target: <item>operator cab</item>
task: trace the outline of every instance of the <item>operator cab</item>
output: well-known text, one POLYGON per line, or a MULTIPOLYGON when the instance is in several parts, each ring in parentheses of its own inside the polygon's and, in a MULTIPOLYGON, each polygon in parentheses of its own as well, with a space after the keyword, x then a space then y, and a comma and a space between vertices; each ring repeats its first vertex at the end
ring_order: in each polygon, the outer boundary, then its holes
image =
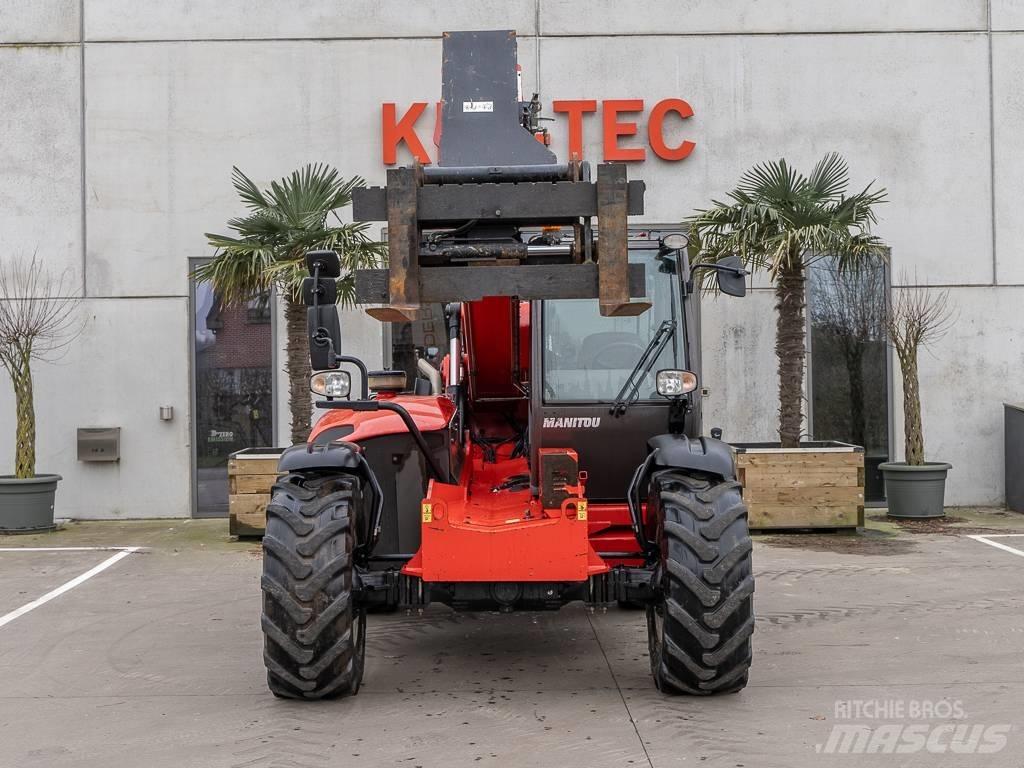
MULTIPOLYGON (((532 394, 531 445, 572 449, 579 455, 579 469, 587 472, 587 495, 594 502, 622 502, 634 468, 645 459, 647 438, 666 432, 673 402, 657 393, 656 377, 659 370, 685 370, 700 375, 698 303, 689 300, 693 294, 684 236, 676 229, 631 228, 629 233, 629 262, 643 266, 644 296, 651 309, 636 316, 602 317, 597 299, 561 299, 536 302, 533 311, 533 348, 537 383, 532 394)), ((692 435, 700 434, 700 393, 687 393, 677 405, 685 417, 684 431, 692 435)))

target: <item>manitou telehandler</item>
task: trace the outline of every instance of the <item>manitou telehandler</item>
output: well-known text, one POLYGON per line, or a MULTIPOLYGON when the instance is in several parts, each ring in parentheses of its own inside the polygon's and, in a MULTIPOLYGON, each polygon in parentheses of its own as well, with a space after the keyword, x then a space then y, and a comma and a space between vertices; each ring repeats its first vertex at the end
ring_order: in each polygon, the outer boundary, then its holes
MULTIPOLYGON (((333 251, 309 252, 303 294, 308 305, 312 385, 323 413, 306 443, 285 450, 267 514, 262 581, 266 664, 270 690, 281 697, 316 699, 357 693, 363 676, 367 612, 443 603, 456 610, 554 610, 571 601, 646 607, 652 676, 662 692, 704 695, 739 691, 747 682, 753 632, 751 542, 731 450, 720 440, 701 436, 698 295, 682 231, 629 230, 626 216, 643 213, 644 183, 627 180, 625 165, 601 164, 593 181, 585 162, 559 163, 546 146, 537 97, 525 102, 518 89, 514 32, 451 32, 443 35, 442 92, 438 164, 388 169, 386 187, 357 190, 352 209, 357 220, 387 222, 388 267, 357 274, 357 296, 383 322, 412 322, 445 342, 421 346, 412 371, 368 371, 359 359, 341 355, 336 298, 339 258, 333 251), (360 369, 360 396, 350 395, 351 377, 342 364, 360 369)), ((746 282, 738 258, 712 263, 722 292, 742 296, 746 282)))

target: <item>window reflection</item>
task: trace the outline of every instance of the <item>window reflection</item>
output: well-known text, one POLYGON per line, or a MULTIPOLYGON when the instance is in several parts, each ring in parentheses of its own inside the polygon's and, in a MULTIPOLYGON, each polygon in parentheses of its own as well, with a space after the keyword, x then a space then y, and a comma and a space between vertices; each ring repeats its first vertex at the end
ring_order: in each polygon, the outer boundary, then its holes
POLYGON ((889 457, 889 406, 887 348, 884 330, 884 315, 887 290, 886 270, 883 262, 874 262, 855 271, 841 272, 833 259, 821 259, 809 268, 809 310, 811 330, 811 429, 814 439, 848 442, 865 447, 865 500, 884 500, 884 486, 877 467, 889 457))
POLYGON ((226 516, 228 512, 227 460, 230 454, 243 448, 273 445, 273 393, 271 304, 269 295, 264 295, 242 306, 224 307, 207 282, 194 285, 194 304, 195 448, 197 495, 197 516, 226 516))

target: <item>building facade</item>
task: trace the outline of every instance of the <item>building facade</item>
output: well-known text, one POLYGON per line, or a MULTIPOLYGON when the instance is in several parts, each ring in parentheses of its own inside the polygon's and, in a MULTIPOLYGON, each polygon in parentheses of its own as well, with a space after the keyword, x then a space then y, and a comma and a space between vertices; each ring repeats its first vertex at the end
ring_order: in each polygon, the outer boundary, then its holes
MULTIPOLYGON (((63 474, 57 515, 84 518, 187 516, 194 513, 205 445, 223 429, 205 424, 201 404, 218 396, 197 379, 210 310, 189 280, 189 264, 211 255, 203 233, 220 232, 240 208, 229 181, 232 165, 263 183, 319 160, 379 185, 385 179, 391 103, 396 122, 426 102, 413 128, 428 154, 440 84, 440 32, 450 29, 515 28, 525 92, 539 91, 557 155, 568 155, 571 111, 576 108, 585 160, 621 156, 647 185, 645 222, 673 223, 725 193, 752 164, 782 157, 805 169, 829 151, 849 160, 855 188, 876 180, 890 192, 876 231, 891 245, 890 283, 947 290, 958 311, 954 327, 920 358, 927 457, 952 462, 947 502, 968 505, 1000 504, 1004 498, 1002 403, 1023 401, 1024 218, 1018 209, 1024 186, 1024 155, 1017 145, 1024 109, 1024 3, 1017 0, 790 0, 786 2, 514 0, 456 2, 231 0, 142 4, 118 0, 0 0, 0 260, 35 251, 56 271, 68 270, 81 289, 84 330, 63 360, 36 368, 39 470, 63 474), (85 464, 76 459, 76 427, 121 427, 121 461, 85 464), (174 418, 160 419, 160 406, 174 406, 174 418)), ((706 298, 703 304, 705 422, 735 441, 772 440, 776 429, 773 291, 762 275, 744 300, 706 298)), ((216 315, 216 322, 265 326, 238 332, 275 385, 273 425, 257 398, 244 394, 226 406, 255 440, 285 438, 288 432, 280 308, 216 315)), ((866 408, 886 414, 888 451, 903 458, 899 375, 882 364, 866 408)), ((343 313, 345 350, 382 363, 381 327, 359 311, 343 313)), ((0 472, 13 462, 13 395, 0 385, 0 472)), ((410 141, 395 141, 395 163, 411 161, 410 141)), ((827 374, 813 354, 807 392, 827 374)), ((235 359, 235 371, 259 368, 235 359)))

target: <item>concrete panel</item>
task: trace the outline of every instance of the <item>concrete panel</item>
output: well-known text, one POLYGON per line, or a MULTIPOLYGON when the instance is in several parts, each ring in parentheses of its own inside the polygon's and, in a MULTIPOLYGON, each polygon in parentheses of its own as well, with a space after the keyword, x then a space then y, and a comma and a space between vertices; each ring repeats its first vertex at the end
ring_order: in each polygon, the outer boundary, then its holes
MULTIPOLYGON (((414 101, 435 102, 440 92, 440 42, 435 40, 289 42, 128 45, 94 44, 87 55, 88 259, 90 294, 111 296, 187 295, 187 258, 210 255, 204 232, 224 232, 226 220, 243 212, 230 183, 231 165, 239 166, 258 183, 265 183, 309 162, 330 162, 346 175, 360 174, 371 183, 383 183, 385 170, 381 158, 381 103, 397 102, 401 114, 414 101)), ((527 71, 524 88, 533 87, 534 41, 521 40, 519 54, 527 71)), ((422 142, 432 152, 433 107, 416 123, 422 142)), ((398 162, 408 162, 411 157, 403 148, 398 162)))
MULTIPOLYGON (((58 517, 100 518, 182 517, 190 514, 189 368, 181 362, 186 359, 188 336, 187 299, 85 300, 79 309, 85 329, 61 361, 34 366, 37 425, 37 471, 61 474, 64 479, 58 490, 56 513, 58 517), (121 427, 121 460, 117 463, 83 463, 76 460, 76 427, 121 427), (159 406, 170 405, 176 410, 173 422, 159 420, 159 406)), ((14 406, 10 387, 4 382, 0 389, 0 424, 9 432, 14 406)), ((7 471, 13 460, 13 442, 7 433, 0 435, 0 471, 7 471)))
POLYGON ((1020 127, 1024 119, 1024 34, 993 34, 993 88, 995 219, 997 283, 1024 284, 1024 217, 1021 212, 1024 195, 1024 155, 1020 150, 1020 127))
POLYGON ((985 30, 987 22, 986 0, 863 0, 857 3, 846 0, 717 0, 643 0, 631 3, 626 13, 622 3, 615 0, 599 0, 584 3, 579 0, 540 0, 540 24, 543 35, 705 34, 906 31, 985 30))
MULTIPOLYGON (((663 37, 541 40, 542 88, 546 100, 643 98, 647 111, 662 98, 685 98, 696 113, 690 119, 666 121, 666 143, 673 147, 686 138, 697 143, 690 157, 676 163, 660 160, 647 148, 647 162, 630 168, 631 175, 647 181, 647 219, 674 222, 724 194, 750 165, 781 157, 808 171, 827 152, 838 151, 850 162, 854 189, 877 179, 889 189, 890 203, 881 208, 877 230, 893 247, 895 273, 908 264, 933 283, 986 284, 992 279, 988 94, 988 48, 985 34, 923 35, 878 35, 738 36, 678 39, 663 37), (598 59, 594 52, 614 46, 614 59, 598 59), (971 249, 965 253, 963 232, 971 232, 971 249)), ((601 116, 584 118, 584 142, 587 159, 601 160, 601 116)), ((564 118, 553 124, 555 151, 565 156, 567 129, 564 118)), ((645 147, 647 139, 646 117, 640 117, 639 135, 621 140, 622 146, 645 147)))
POLYGON ((1024 30, 1024 4, 1019 0, 989 0, 991 8, 991 29, 995 31, 1018 30, 1024 30))
POLYGON ((774 294, 769 291, 751 291, 745 298, 703 296, 701 301, 703 385, 710 387, 710 396, 703 401, 704 432, 709 433, 712 427, 722 427, 725 441, 733 442, 778 441, 778 400, 777 365, 774 351, 775 337, 774 294))
POLYGON ((11 43, 36 43, 77 42, 80 38, 80 23, 79 18, 80 0, 6 0, 0 0, 0 44, 11 43))
MULTIPOLYGON (((957 307, 959 314, 949 333, 930 348, 921 351, 919 362, 926 460, 949 461, 952 465, 947 486, 947 505, 1002 505, 1004 494, 1003 439, 1003 402, 1024 402, 1024 381, 1019 373, 1024 369, 1024 332, 1019 322, 1020 307, 1024 301, 1024 287, 964 288, 950 289, 950 302, 957 307)), ((901 383, 898 376, 894 385, 895 425, 895 447, 898 457, 903 460, 903 419, 901 383)))
POLYGON ((68 269, 72 285, 81 284, 81 156, 79 135, 80 119, 80 62, 78 50, 73 47, 0 47, 0 220, 1 258, 37 251, 55 273, 68 269))
POLYGON ((535 0, 433 0, 411 3, 400 0, 348 0, 342 4, 334 0, 313 0, 303 3, 300 10, 287 0, 229 0, 213 3, 196 3, 189 0, 168 0, 162 3, 141 5, 130 0, 86 0, 86 39, 102 41, 137 40, 281 39, 314 38, 437 37, 445 30, 478 29, 515 29, 522 35, 535 33, 535 0))

